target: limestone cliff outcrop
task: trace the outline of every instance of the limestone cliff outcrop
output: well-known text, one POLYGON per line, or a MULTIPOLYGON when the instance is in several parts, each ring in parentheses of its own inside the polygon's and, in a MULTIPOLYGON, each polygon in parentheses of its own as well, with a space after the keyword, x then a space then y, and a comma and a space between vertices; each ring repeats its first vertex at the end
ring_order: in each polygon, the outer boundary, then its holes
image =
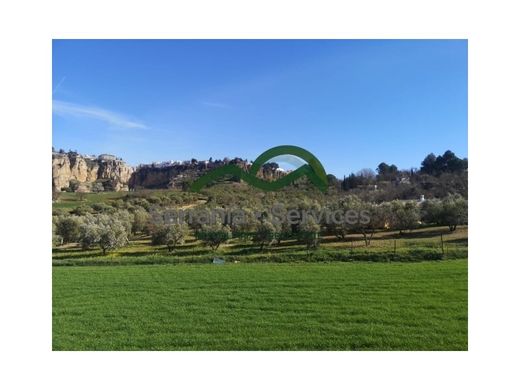
MULTIPOLYGON (((97 156, 82 155, 74 152, 53 152, 52 159, 52 181, 53 191, 95 192, 104 191, 123 191, 143 189, 160 189, 177 188, 186 189, 188 184, 209 170, 228 164, 234 164, 245 170, 249 169, 250 163, 240 158, 233 159, 198 161, 194 159, 187 161, 174 161, 140 165, 135 169, 128 165, 120 159, 112 155, 104 154, 97 156)), ((277 164, 269 163, 260 168, 258 176, 266 180, 276 180, 287 173, 279 169, 277 164)))
MULTIPOLYGON (((142 165, 138 167, 130 179, 129 186, 130 189, 153 189, 176 188, 186 189, 188 184, 204 174, 208 171, 222 166, 228 164, 235 164, 244 170, 248 170, 251 164, 240 158, 211 161, 198 161, 194 160, 182 162, 171 162, 142 165)), ((276 180, 287 173, 278 169, 278 164, 269 163, 259 169, 258 176, 267 181, 276 180)))
POLYGON ((53 191, 60 191, 69 190, 81 192, 100 191, 128 191, 128 183, 134 171, 134 169, 121 160, 111 155, 87 156, 72 152, 66 153, 60 153, 54 152, 52 156, 52 183, 53 191))

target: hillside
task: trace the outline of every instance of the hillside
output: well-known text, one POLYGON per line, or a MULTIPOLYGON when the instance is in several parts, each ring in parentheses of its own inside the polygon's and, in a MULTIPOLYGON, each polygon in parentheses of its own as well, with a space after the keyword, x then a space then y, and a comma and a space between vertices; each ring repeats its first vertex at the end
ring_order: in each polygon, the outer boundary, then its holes
MULTIPOLYGON (((216 160, 211 159, 201 161, 195 160, 158 162, 149 164, 142 164, 134 168, 127 164, 123 160, 112 155, 104 154, 97 156, 82 155, 76 152, 52 152, 52 185, 54 194, 62 191, 73 192, 105 192, 137 190, 177 189, 186 190, 194 180, 211 170, 230 164, 236 165, 246 172, 252 166, 248 160, 240 158, 216 160)), ((358 196, 368 201, 381 202, 396 199, 443 198, 451 194, 458 194, 467 199, 468 187, 468 160, 459 158, 449 150, 441 155, 430 154, 422 161, 420 169, 401 170, 393 164, 380 163, 375 171, 367 169, 339 178, 328 174, 329 192, 347 192, 358 196)), ((277 163, 266 163, 259 170, 257 176, 266 181, 277 180, 290 172, 280 169, 277 163)), ((235 182, 239 180, 231 176, 221 177, 218 182, 235 182)), ((297 181, 296 187, 300 186, 304 181, 297 181)))

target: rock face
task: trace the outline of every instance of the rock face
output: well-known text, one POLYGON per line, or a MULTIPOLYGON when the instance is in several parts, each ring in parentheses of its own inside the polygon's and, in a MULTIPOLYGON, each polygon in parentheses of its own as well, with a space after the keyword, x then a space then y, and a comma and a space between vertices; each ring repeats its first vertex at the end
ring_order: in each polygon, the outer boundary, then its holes
MULTIPOLYGON (((142 165, 134 169, 121 160, 112 155, 104 154, 97 156, 82 155, 74 152, 62 153, 53 152, 52 161, 52 183, 53 191, 95 192, 104 191, 123 191, 143 189, 159 189, 178 188, 185 189, 188 184, 208 171, 230 163, 238 166, 242 169, 248 170, 250 165, 247 161, 239 158, 210 161, 198 161, 194 160, 181 162, 170 162, 142 165)), ((275 180, 287 174, 278 168, 277 164, 270 163, 262 166, 257 175, 265 180, 275 180)))
POLYGON ((68 189, 79 192, 102 191, 128 191, 128 181, 135 170, 121 160, 109 155, 100 155, 99 157, 85 156, 76 153, 70 152, 68 153, 53 153, 52 160, 52 183, 53 191, 62 191, 68 189))
POLYGON ((132 189, 159 189, 174 188, 180 185, 183 178, 189 174, 190 176, 194 174, 194 170, 190 169, 186 166, 157 167, 153 166, 145 166, 137 168, 137 169, 130 179, 129 186, 132 189))
MULTIPOLYGON (((129 187, 133 189, 154 189, 177 188, 183 188, 183 183, 189 182, 194 180, 209 170, 216 168, 230 162, 218 160, 214 162, 193 160, 189 161, 170 163, 158 163, 142 165, 137 168, 129 183, 129 187)), ((232 162, 245 167, 245 162, 240 159, 236 159, 232 162)))
MULTIPOLYGON (((131 177, 129 184, 129 189, 155 189, 178 188, 183 189, 187 188, 186 184, 190 183, 210 170, 220 167, 227 164, 235 164, 244 170, 248 170, 251 164, 240 158, 236 158, 232 160, 200 161, 195 160, 168 164, 152 164, 139 166, 131 177)), ((257 176, 265 180, 275 180, 285 175, 287 173, 278 169, 278 164, 267 164, 260 168, 257 176)))

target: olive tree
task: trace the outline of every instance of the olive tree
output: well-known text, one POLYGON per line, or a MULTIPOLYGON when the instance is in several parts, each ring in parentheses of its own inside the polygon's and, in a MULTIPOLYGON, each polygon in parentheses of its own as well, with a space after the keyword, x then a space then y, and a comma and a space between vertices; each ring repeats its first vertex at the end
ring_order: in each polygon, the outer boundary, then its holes
POLYGON ((351 232, 362 234, 366 247, 370 246, 373 236, 377 229, 381 229, 385 227, 385 224, 388 217, 387 209, 383 206, 374 204, 373 203, 360 201, 354 205, 354 209, 356 218, 352 220, 351 227, 351 232))
POLYGON ((232 237, 231 230, 228 226, 226 226, 219 222, 215 222, 215 223, 203 225, 200 232, 198 236, 204 244, 210 246, 213 251, 218 250, 219 246, 227 241, 232 237))
POLYGON ((302 222, 299 226, 300 236, 301 241, 305 244, 308 250, 317 248, 319 244, 319 240, 320 226, 313 218, 308 218, 302 222))
POLYGON ((90 248, 98 243, 100 238, 100 230, 99 225, 92 221, 88 221, 81 225, 80 231, 80 235, 79 242, 83 250, 85 250, 90 248))
POLYGON ((155 229, 152 233, 152 245, 166 245, 170 253, 179 245, 183 244, 188 233, 188 228, 186 224, 182 223, 174 223, 172 224, 166 224, 155 228, 155 229))
POLYGON ((116 221, 121 224, 124 229, 128 237, 132 234, 132 229, 134 220, 134 216, 129 211, 125 210, 118 210, 108 216, 110 221, 116 221))
POLYGON ((330 216, 327 220, 323 221, 323 228, 327 230, 330 233, 335 235, 337 239, 344 240, 348 234, 349 228, 345 222, 343 218, 345 214, 344 207, 340 199, 329 203, 328 202, 327 209, 329 210, 330 216))
POLYGON ((145 234, 149 233, 151 220, 150 215, 145 209, 141 208, 137 208, 133 211, 132 234, 142 233, 146 233, 145 234))
POLYGON ((276 229, 272 222, 265 220, 258 224, 253 240, 253 241, 260 244, 260 250, 263 251, 265 244, 270 244, 274 240, 276 233, 276 229))
POLYGON ((58 220, 58 217, 54 216, 53 215, 52 222, 52 246, 54 247, 59 246, 63 244, 63 238, 61 235, 57 234, 57 228, 56 224, 58 220))
POLYGON ((99 230, 99 239, 98 243, 104 255, 108 251, 120 248, 128 244, 128 231, 120 220, 113 219, 110 224, 111 225, 105 224, 100 225, 99 230))
POLYGON ((450 231, 455 231, 458 225, 467 224, 468 218, 468 205, 466 199, 459 195, 451 195, 441 200, 429 200, 424 203, 421 208, 423 222, 432 223, 442 226, 448 226, 450 231))
POLYGON ((391 214, 389 219, 390 223, 390 227, 395 230, 398 230, 401 235, 404 230, 410 230, 416 228, 420 220, 420 215, 418 206, 416 202, 411 201, 407 202, 403 202, 396 200, 390 203, 390 212, 391 214))
POLYGON ((429 199, 421 204, 421 219, 424 223, 429 224, 435 224, 440 225, 441 223, 442 207, 443 209, 442 201, 438 199, 429 199))
POLYGON ((122 221, 113 215, 103 215, 105 214, 93 215, 89 214, 84 217, 84 221, 80 228, 79 241, 83 249, 87 249, 97 244, 101 249, 104 256, 108 250, 109 251, 122 247, 128 244, 128 238, 129 232, 128 221, 122 221))
POLYGON ((324 226, 338 238, 344 240, 349 233, 357 231, 357 225, 360 212, 365 208, 365 204, 355 195, 348 195, 329 203, 328 208, 331 215, 329 219, 329 223, 324 226))
POLYGON ((245 240, 251 239, 255 237, 253 233, 257 230, 259 223, 258 218, 253 210, 246 208, 244 209, 235 211, 231 213, 230 227, 233 233, 238 233, 238 236, 245 240))
POLYGON ((458 225, 467 224, 468 218, 468 204, 466 199, 459 195, 453 195, 445 198, 442 202, 442 210, 441 223, 448 226, 450 231, 455 231, 458 225))
POLYGON ((74 216, 64 216, 58 218, 56 222, 56 234, 62 237, 63 243, 69 243, 78 242, 79 237, 80 233, 80 228, 82 221, 80 217, 74 216))

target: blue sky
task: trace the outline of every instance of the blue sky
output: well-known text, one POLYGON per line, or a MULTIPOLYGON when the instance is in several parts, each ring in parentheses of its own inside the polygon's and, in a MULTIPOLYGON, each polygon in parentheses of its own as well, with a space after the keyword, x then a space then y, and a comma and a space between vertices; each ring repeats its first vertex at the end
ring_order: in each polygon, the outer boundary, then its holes
POLYGON ((309 150, 319 158, 327 172, 340 176, 366 168, 375 168, 382 160, 402 168, 418 167, 425 155, 431 152, 439 154, 449 149, 461 157, 467 157, 467 41, 461 40, 189 40, 53 40, 53 145, 57 148, 70 149, 89 154, 113 153, 133 165, 155 161, 233 157, 253 159, 268 148, 283 144, 297 145, 309 150))

